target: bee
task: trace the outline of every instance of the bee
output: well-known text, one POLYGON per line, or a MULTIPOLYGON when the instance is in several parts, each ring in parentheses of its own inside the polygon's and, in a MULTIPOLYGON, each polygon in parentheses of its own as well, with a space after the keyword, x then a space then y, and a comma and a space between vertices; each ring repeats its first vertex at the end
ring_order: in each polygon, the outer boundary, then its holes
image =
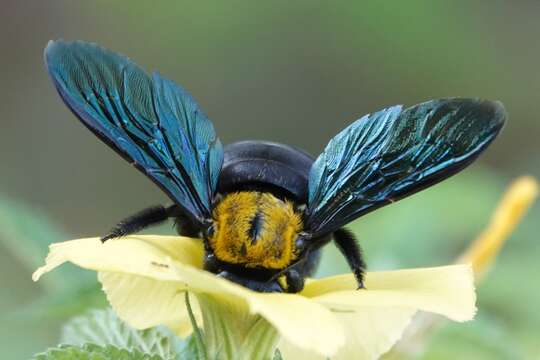
POLYGON ((480 155, 501 131, 507 117, 502 103, 476 99, 452 98, 427 101, 408 108, 393 106, 361 117, 334 137, 317 158, 295 147, 266 141, 242 141, 223 147, 211 123, 192 97, 180 86, 156 72, 149 75, 129 59, 92 43, 51 41, 44 51, 46 67, 62 100, 87 128, 149 178, 169 196, 173 205, 149 207, 118 223, 101 240, 105 241, 135 233, 149 226, 174 218, 179 235, 201 238, 204 245, 204 268, 212 273, 259 292, 300 292, 304 286, 304 279, 312 275, 318 264, 322 247, 333 241, 345 258, 360 288, 364 288, 365 263, 357 239, 344 226, 359 217, 437 183, 462 170, 480 155))

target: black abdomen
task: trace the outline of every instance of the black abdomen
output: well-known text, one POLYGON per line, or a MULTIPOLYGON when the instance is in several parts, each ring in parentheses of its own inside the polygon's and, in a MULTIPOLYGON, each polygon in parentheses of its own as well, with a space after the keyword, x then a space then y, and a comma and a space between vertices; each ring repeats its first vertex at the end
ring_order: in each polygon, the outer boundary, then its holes
POLYGON ((311 166, 314 162, 314 158, 302 150, 288 145, 263 141, 242 141, 224 146, 224 160, 219 180, 218 191, 222 193, 244 190, 268 191, 278 196, 285 196, 300 204, 306 203, 308 192, 308 179, 311 166))

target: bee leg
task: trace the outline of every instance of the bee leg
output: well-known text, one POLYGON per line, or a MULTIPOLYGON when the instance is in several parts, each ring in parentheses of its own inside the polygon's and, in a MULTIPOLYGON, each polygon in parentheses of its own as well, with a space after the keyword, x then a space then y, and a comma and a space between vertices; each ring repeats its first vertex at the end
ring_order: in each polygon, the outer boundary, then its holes
POLYGON ((175 226, 176 230, 179 235, 194 238, 199 238, 201 234, 201 230, 193 224, 191 220, 182 214, 176 212, 173 216, 175 217, 175 226))
POLYGON ((286 279, 287 287, 286 291, 289 293, 296 293, 301 291, 304 287, 304 277, 294 268, 290 268, 285 274, 286 279))
POLYGON ((364 273, 366 266, 365 262, 364 262, 361 249, 353 233, 343 227, 333 232, 334 242, 347 261, 353 273, 358 284, 358 289, 364 289, 364 273))
POLYGON ((101 237, 101 241, 104 242, 110 239, 126 236, 137 232, 151 225, 154 225, 162 222, 171 217, 176 210, 176 204, 166 208, 160 205, 144 209, 141 211, 121 221, 116 225, 112 229, 107 235, 101 237))
POLYGON ((204 257, 203 269, 212 273, 217 274, 222 271, 219 263, 215 255, 207 251, 204 257))

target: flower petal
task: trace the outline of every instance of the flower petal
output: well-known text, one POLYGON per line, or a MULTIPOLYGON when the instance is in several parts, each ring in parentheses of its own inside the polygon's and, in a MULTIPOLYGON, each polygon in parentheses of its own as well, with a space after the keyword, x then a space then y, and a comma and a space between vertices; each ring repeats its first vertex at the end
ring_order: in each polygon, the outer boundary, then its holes
MULTIPOLYGON (((99 271, 99 279, 103 286, 111 305, 120 318, 136 328, 143 329, 159 325, 166 325, 181 336, 191 333, 191 325, 187 316, 183 293, 187 285, 177 281, 175 272, 170 270, 169 264, 176 261, 202 267, 202 248, 200 240, 176 236, 132 236, 121 239, 108 241, 103 244, 99 238, 79 239, 51 245, 45 264, 34 273, 33 278, 36 282, 43 274, 68 261, 88 269, 99 271)), ((198 313, 197 303, 193 312, 198 313)))
POLYGON ((286 338, 300 348, 311 349, 318 353, 328 356, 335 354, 344 341, 344 334, 341 325, 333 314, 324 306, 298 295, 257 293, 200 269, 203 256, 203 249, 199 242, 193 239, 171 236, 130 236, 122 239, 109 241, 103 244, 98 238, 80 239, 52 245, 45 265, 34 272, 33 279, 38 280, 41 275, 68 261, 85 268, 101 272, 100 278, 111 303, 121 318, 138 328, 153 326, 161 322, 168 324, 165 313, 177 307, 175 312, 168 314, 173 319, 182 319, 186 307, 182 307, 177 292, 188 290, 197 293, 209 294, 245 308, 250 313, 259 314, 269 322, 286 338), (149 307, 163 306, 166 311, 149 314, 149 307), (161 296, 158 303, 149 298, 154 295, 161 296), (318 326, 312 326, 312 318, 317 318, 318 326), (120 273, 119 278, 109 273, 120 273), (153 281, 166 282, 164 286, 153 281), (149 315, 157 316, 153 321, 149 315))
MULTIPOLYGON (((193 331, 186 309, 184 292, 186 288, 185 284, 175 281, 162 281, 144 277, 116 272, 99 272, 98 277, 107 296, 109 302, 119 318, 138 329, 144 329, 160 325, 165 325, 184 338, 193 331)), ((192 302, 192 308, 200 323, 200 312, 196 302, 192 302)))
POLYGON ((333 356, 336 352, 345 342, 344 330, 334 314, 325 307, 298 295, 284 294, 257 294, 257 296, 250 301, 252 311, 259 313, 264 317, 279 331, 282 336, 299 347, 306 350, 311 350, 317 353, 327 356, 333 356))
MULTIPOLYGON (((334 359, 376 359, 389 350, 401 337, 411 319, 418 309, 438 313, 459 321, 471 319, 475 312, 475 297, 471 267, 466 264, 434 268, 368 273, 366 277, 366 290, 351 290, 357 286, 353 275, 341 275, 309 282, 302 294, 330 308, 344 327, 346 336, 345 346, 339 350, 334 359)), ((278 346, 285 358, 304 359, 317 359, 316 354, 307 354, 285 340, 278 346)))
POLYGON ((368 273, 366 277, 366 286, 368 290, 349 290, 355 286, 355 281, 352 275, 341 275, 311 282, 307 285, 303 295, 311 297, 316 301, 338 311, 366 311, 366 307, 391 307, 417 309, 440 314, 457 321, 466 321, 472 319, 476 311, 475 303, 476 299, 474 287, 472 269, 470 265, 453 265, 441 267, 368 273))
POLYGON ((45 273, 68 261, 84 268, 99 271, 121 272, 141 275, 166 280, 175 280, 175 274, 168 269, 168 262, 179 262, 202 268, 203 250, 199 240, 176 236, 145 236, 141 235, 127 237, 102 243, 99 238, 88 238, 52 244, 44 266, 36 270, 32 277, 35 282, 45 273))
MULTIPOLYGON (((343 360, 356 359, 360 360, 373 359, 377 359, 391 348, 401 337, 416 311, 417 310, 406 308, 380 307, 371 307, 355 312, 344 312, 335 314, 345 329, 346 339, 345 344, 332 359, 335 360, 343 360)), ((284 340, 277 346, 285 359, 296 359, 300 360, 305 359, 322 360, 327 358, 299 348, 284 340)))

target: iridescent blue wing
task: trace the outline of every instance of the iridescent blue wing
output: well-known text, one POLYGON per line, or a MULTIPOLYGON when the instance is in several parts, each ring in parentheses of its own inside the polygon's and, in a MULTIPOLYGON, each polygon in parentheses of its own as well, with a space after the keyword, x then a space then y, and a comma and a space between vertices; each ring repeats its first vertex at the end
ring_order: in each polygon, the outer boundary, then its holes
POLYGON ((306 231, 314 235, 328 233, 377 208, 393 202, 434 184, 456 173, 472 162, 489 144, 497 135, 505 122, 506 114, 501 103, 470 99, 442 99, 425 102, 404 110, 399 105, 362 117, 333 138, 311 168, 309 179, 309 193, 306 214, 306 231))
POLYGON ((54 41, 49 43, 45 51, 46 66, 62 99, 74 113, 89 129, 152 180, 199 225, 211 217, 211 205, 216 188, 223 157, 222 146, 214 131, 213 125, 203 113, 190 95, 179 86, 155 73, 151 77, 127 58, 90 43, 54 41))

